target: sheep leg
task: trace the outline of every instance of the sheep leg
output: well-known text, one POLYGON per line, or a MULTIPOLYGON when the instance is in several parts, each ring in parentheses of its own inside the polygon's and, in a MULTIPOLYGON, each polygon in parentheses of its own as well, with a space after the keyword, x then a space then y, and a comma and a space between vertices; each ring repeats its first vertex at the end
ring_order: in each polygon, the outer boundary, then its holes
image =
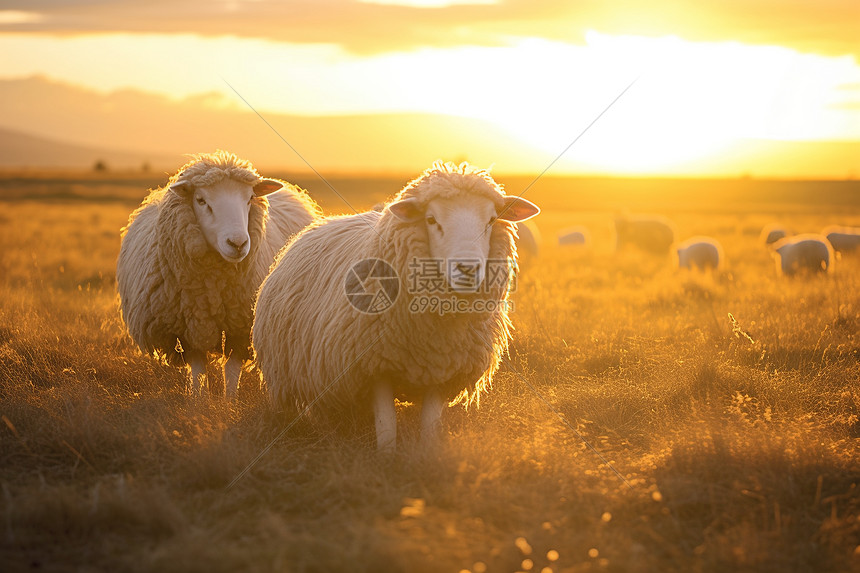
POLYGON ((232 355, 226 362, 224 369, 225 391, 226 397, 231 399, 235 397, 242 371, 243 360, 235 358, 232 355))
POLYGON ((435 445, 439 442, 442 432, 441 414, 445 406, 445 401, 439 388, 431 387, 425 393, 422 404, 421 417, 421 443, 426 447, 435 445))
POLYGON ((393 392, 390 382, 386 381, 377 381, 374 385, 373 396, 373 400, 375 419, 375 426, 377 441, 377 447, 379 451, 387 452, 391 452, 395 450, 396 440, 396 415, 393 392))
POLYGON ((206 380, 206 357, 205 353, 196 353, 190 356, 191 376, 191 394, 195 396, 200 395, 202 386, 206 380))

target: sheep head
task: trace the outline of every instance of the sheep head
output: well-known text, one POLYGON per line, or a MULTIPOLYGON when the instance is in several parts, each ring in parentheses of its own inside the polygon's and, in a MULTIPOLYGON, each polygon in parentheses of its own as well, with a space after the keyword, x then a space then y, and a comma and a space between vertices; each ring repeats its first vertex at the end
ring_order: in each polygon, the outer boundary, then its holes
POLYGON ((539 214, 539 208, 527 200, 513 196, 501 196, 502 202, 496 201, 486 195, 470 193, 463 193, 436 197, 424 203, 413 196, 391 204, 388 208, 401 221, 425 226, 430 256, 442 262, 446 280, 451 289, 457 292, 475 292, 484 280, 492 230, 497 221, 520 222, 539 214))
POLYGON ((209 185, 195 185, 181 178, 170 186, 170 190, 189 201, 194 212, 201 230, 209 246, 221 255, 223 259, 231 263, 241 262, 250 251, 249 216, 252 202, 255 197, 262 197, 282 189, 282 183, 276 180, 262 179, 253 184, 228 178, 222 179, 209 185))

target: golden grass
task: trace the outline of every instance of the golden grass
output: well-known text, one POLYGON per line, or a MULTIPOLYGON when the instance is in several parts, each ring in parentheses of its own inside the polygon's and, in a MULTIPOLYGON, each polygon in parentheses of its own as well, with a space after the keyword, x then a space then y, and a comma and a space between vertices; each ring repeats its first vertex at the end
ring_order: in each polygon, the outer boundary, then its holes
MULTIPOLYGON (((182 373, 139 354, 123 332, 115 304, 114 268, 119 231, 134 201, 3 202, 0 217, 0 505, 0 562, 3 570, 256 571, 591 571, 860 571, 860 257, 841 259, 832 278, 779 280, 767 254, 756 244, 759 229, 772 215, 750 204, 720 213, 692 209, 670 213, 683 234, 711 234, 723 243, 730 266, 717 278, 674 272, 665 261, 632 253, 609 254, 611 206, 584 211, 549 209, 538 221, 548 243, 568 224, 589 224, 598 246, 590 254, 550 247, 523 273, 515 297, 516 337, 507 366, 478 410, 446 412, 447 443, 436 454, 417 453, 409 431, 399 454, 381 457, 373 450, 371 430, 331 434, 300 421, 231 489, 224 488, 290 421, 268 411, 262 391, 246 379, 236 402, 185 400, 182 373), (629 489, 521 380, 521 374, 633 485, 629 489)), ((857 209, 784 209, 783 218, 800 231, 859 219, 857 209)), ((414 408, 402 407, 400 416, 414 419, 414 408)), ((379 198, 354 199, 364 207, 379 198)))

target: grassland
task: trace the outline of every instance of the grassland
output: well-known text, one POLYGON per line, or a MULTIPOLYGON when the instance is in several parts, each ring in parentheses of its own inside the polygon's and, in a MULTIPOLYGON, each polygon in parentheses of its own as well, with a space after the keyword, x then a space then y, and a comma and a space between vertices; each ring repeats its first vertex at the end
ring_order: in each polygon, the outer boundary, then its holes
MULTIPOLYGON (((255 377, 246 376, 236 401, 185 399, 182 374, 138 352, 124 333, 116 307, 114 271, 119 229, 147 186, 159 184, 158 178, 26 176, 0 181, 0 571, 462 571, 860 571, 860 256, 842 258, 832 277, 782 280, 757 240, 762 225, 775 218, 802 232, 836 222, 860 225, 860 186, 856 183, 636 181, 546 179, 526 195, 546 209, 538 220, 546 240, 542 257, 525 265, 515 296, 515 342, 494 386, 478 410, 452 409, 445 414, 446 442, 438 453, 420 454, 407 431, 398 455, 378 456, 369 432, 329 434, 301 421, 284 433, 290 418, 271 414, 255 377), (664 260, 631 252, 611 253, 611 215, 622 208, 666 213, 677 223, 681 235, 709 234, 723 242, 729 267, 716 278, 678 273, 664 260), (556 230, 576 223, 591 227, 596 247, 588 253, 551 247, 556 230), (229 491, 225 486, 271 444, 270 448, 229 491), (583 439, 625 477, 623 482, 583 439)), ((359 209, 397 190, 402 179, 332 180, 333 186, 359 209)), ((330 212, 348 210, 325 184, 301 180, 330 212)), ((529 179, 509 179, 510 192, 523 190, 529 179)), ((409 423, 415 409, 404 405, 398 413, 409 423)))

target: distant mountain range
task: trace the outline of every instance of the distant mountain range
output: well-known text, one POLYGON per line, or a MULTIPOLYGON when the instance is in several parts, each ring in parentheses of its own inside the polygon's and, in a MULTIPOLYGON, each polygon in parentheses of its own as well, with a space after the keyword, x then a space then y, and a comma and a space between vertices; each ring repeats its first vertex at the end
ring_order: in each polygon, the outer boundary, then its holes
POLYGON ((141 151, 128 151, 90 146, 38 137, 18 131, 0 128, 0 167, 51 168, 95 168, 97 163, 108 169, 120 168, 125 169, 140 169, 154 165, 165 166, 178 162, 176 157, 141 151))
MULTIPOLYGON (((187 160, 185 154, 225 148, 253 161, 258 168, 283 172, 310 172, 311 167, 325 173, 417 173, 437 159, 467 160, 482 166, 494 165, 498 173, 532 173, 542 171, 553 157, 544 150, 537 150, 493 123, 475 119, 433 114, 376 114, 345 116, 294 116, 260 111, 263 120, 252 110, 214 93, 178 100, 130 89, 104 94, 38 77, 0 81, 0 168, 13 166, 91 168, 99 160, 111 168, 138 168, 147 163, 153 170, 172 171, 187 160)), ((683 167, 669 175, 816 177, 844 178, 860 176, 860 142, 782 142, 749 139, 718 155, 683 167)), ((589 173, 589 168, 564 157, 552 172, 589 173)))
POLYGON ((546 160, 507 132, 490 123, 473 119, 431 114, 380 114, 349 116, 304 117, 262 112, 265 120, 214 93, 180 101, 132 90, 102 94, 38 77, 0 81, 0 127, 27 134, 35 140, 25 144, 14 154, 0 160, 4 166, 20 160, 36 165, 67 165, 70 159, 89 167, 95 150, 108 161, 114 156, 131 166, 146 161, 159 166, 167 159, 167 166, 184 163, 184 154, 221 149, 230 150, 262 167, 311 170, 296 152, 316 169, 332 171, 388 171, 411 172, 430 165, 434 159, 469 160, 481 165, 504 164, 515 170, 529 170, 528 160, 546 160), (82 153, 48 147, 47 142, 87 147, 82 153))

